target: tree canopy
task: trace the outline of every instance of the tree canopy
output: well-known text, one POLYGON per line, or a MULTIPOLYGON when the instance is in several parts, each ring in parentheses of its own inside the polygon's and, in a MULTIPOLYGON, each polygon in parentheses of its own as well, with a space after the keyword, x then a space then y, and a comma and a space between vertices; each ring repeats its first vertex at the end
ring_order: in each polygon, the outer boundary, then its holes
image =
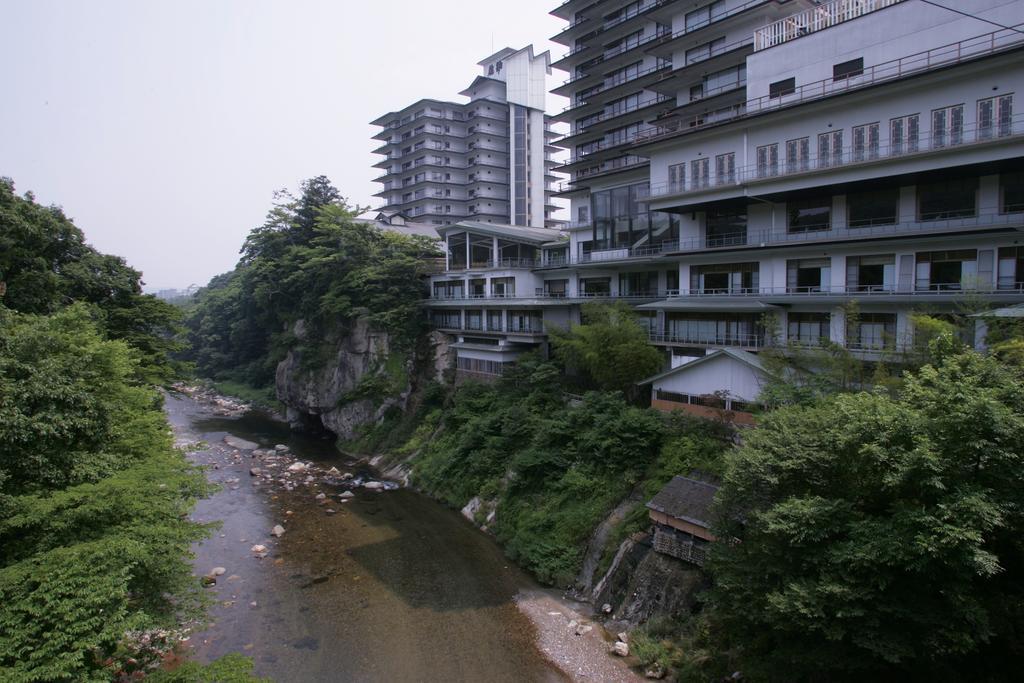
POLYGON ((990 357, 967 352, 942 357, 940 362, 908 375, 896 398, 880 392, 836 395, 807 407, 788 407, 766 415, 732 459, 719 498, 718 538, 709 568, 716 580, 710 604, 725 633, 740 649, 741 669, 753 680, 877 680, 889 678, 999 680, 999 669, 1020 657, 1024 588, 1020 583, 1024 522, 1024 385, 1021 374, 990 357))
POLYGON ((0 679, 14 681, 59 680, 109 680, 127 662, 116 657, 128 633, 157 628, 174 628, 183 616, 194 613, 198 606, 188 558, 190 544, 205 535, 205 529, 186 518, 194 500, 207 492, 205 478, 173 449, 158 394, 134 380, 143 357, 125 341, 107 339, 86 304, 78 304, 45 317, 13 313, 0 306, 0 679))
POLYGON ((7 308, 24 313, 49 314, 75 303, 86 303, 108 337, 126 341, 140 353, 140 362, 136 369, 139 379, 151 382, 168 381, 183 369, 171 360, 171 355, 182 347, 174 339, 181 316, 178 309, 150 295, 141 294, 141 273, 127 265, 121 257, 102 254, 86 243, 84 235, 57 206, 45 207, 36 203, 32 195, 17 196, 11 179, 0 178, 0 290, 0 300, 7 308))
POLYGON ((196 305, 187 318, 192 356, 201 372, 216 379, 236 379, 258 387, 272 383, 274 368, 288 346, 322 344, 339 328, 361 315, 368 315, 372 323, 392 334, 398 344, 411 344, 420 329, 422 319, 418 307, 425 290, 421 278, 437 248, 428 239, 381 231, 374 224, 355 219, 359 209, 348 204, 323 175, 303 182, 301 198, 280 192, 264 224, 249 233, 237 268, 215 278, 196 296, 196 305), (307 333, 300 340, 293 335, 294 325, 301 320, 307 333))
POLYGON ((587 303, 581 308, 582 323, 565 330, 553 327, 550 336, 555 356, 569 368, 582 372, 593 389, 621 391, 629 395, 635 391, 635 383, 661 370, 664 360, 660 352, 650 344, 631 307, 623 302, 611 304, 587 303))

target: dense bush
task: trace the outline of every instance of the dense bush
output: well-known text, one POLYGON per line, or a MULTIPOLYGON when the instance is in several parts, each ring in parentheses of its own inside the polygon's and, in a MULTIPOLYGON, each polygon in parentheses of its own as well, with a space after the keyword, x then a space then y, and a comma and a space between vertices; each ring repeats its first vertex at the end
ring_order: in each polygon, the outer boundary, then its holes
POLYGON ((492 529, 510 556, 546 582, 566 585, 576 575, 590 536, 604 517, 636 487, 654 492, 682 467, 719 460, 725 445, 711 423, 673 422, 648 409, 631 406, 616 392, 588 392, 581 405, 571 407, 564 402, 556 368, 544 362, 527 359, 497 385, 468 384, 459 389, 442 417, 442 431, 426 448, 414 466, 414 482, 454 506, 462 506, 476 495, 499 502, 498 515, 492 529), (684 448, 680 440, 699 445, 691 449, 692 460, 680 459, 684 448))
POLYGON ((1005 680, 1024 651, 1019 635, 1024 624, 1021 572, 1024 555, 1024 382, 1018 370, 972 352, 939 353, 939 362, 907 375, 897 398, 882 392, 845 394, 768 414, 732 460, 720 496, 719 538, 709 566, 715 581, 710 607, 721 634, 740 648, 739 665, 751 680, 1005 680))
POLYGON ((108 680, 123 662, 113 658, 126 634, 160 627, 172 628, 198 608, 188 557, 190 544, 205 535, 204 528, 187 520, 193 501, 207 492, 205 479, 173 448, 157 392, 135 382, 141 357, 126 342, 107 340, 84 306, 79 305, 46 317, 12 313, 0 306, 0 678, 6 681, 65 680, 108 680))

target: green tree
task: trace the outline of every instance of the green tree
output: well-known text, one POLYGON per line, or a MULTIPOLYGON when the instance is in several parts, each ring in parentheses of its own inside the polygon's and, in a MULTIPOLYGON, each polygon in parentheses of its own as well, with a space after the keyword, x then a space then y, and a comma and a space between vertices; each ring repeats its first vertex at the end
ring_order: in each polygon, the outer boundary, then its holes
POLYGON ((43 207, 36 203, 30 193, 22 197, 16 196, 11 179, 0 178, 0 282, 4 284, 0 299, 9 309, 25 313, 48 314, 75 303, 91 304, 93 313, 109 338, 125 340, 140 352, 142 362, 137 365, 137 379, 149 382, 166 381, 181 373, 183 367, 170 358, 182 348, 176 339, 182 314, 173 306, 141 292, 141 274, 127 265, 121 257, 102 254, 88 245, 82 232, 67 218, 59 207, 43 207))
POLYGON ((206 535, 204 527, 187 520, 193 502, 208 491, 204 476, 173 448, 158 393, 136 381, 141 354, 124 341, 108 340, 86 304, 77 304, 46 317, 13 313, 0 306, 0 679, 5 681, 110 680, 125 663, 118 658, 127 633, 156 628, 174 628, 182 619, 198 615, 199 597, 188 560, 190 544, 206 535))
POLYGON ((582 372, 594 388, 621 391, 629 395, 635 394, 635 383, 661 370, 664 363, 661 353, 649 343, 644 329, 639 323, 633 310, 623 302, 612 304, 587 303, 582 308, 582 324, 570 326, 568 330, 554 328, 549 332, 555 356, 568 367, 582 372))
POLYGON ((275 366, 288 349, 299 348, 314 362, 330 350, 330 340, 360 316, 368 316, 375 326, 389 332, 396 347, 409 349, 421 330, 423 318, 417 306, 424 293, 423 274, 436 248, 430 240, 381 231, 375 225, 355 218, 360 209, 349 205, 323 176, 304 182, 302 196, 297 199, 286 193, 279 194, 264 224, 250 233, 243 248, 241 261, 232 272, 216 277, 198 295, 187 320, 192 357, 201 373, 216 379, 233 379, 258 387, 272 384, 275 366), (303 335, 294 335, 295 326, 301 320, 303 335))
POLYGON ((739 646, 739 665, 751 680, 1001 680, 1000 668, 1020 657, 1024 588, 1020 580, 1024 502, 1024 383, 1019 372, 1001 365, 996 359, 969 352, 942 357, 941 363, 910 374, 896 399, 882 393, 841 394, 808 407, 788 407, 768 414, 733 457, 719 497, 716 547, 709 567, 713 575, 712 612, 731 641, 719 647, 739 646))

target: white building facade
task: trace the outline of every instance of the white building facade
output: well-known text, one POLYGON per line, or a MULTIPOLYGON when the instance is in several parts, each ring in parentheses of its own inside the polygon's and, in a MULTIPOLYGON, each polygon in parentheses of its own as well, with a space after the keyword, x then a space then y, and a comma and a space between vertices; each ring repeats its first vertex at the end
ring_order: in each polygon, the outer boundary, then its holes
MULTIPOLYGON (((579 303, 596 298, 620 298, 636 305, 654 343, 666 349, 666 366, 676 366, 725 347, 757 352, 772 344, 820 345, 826 339, 875 359, 913 346, 913 312, 943 315, 978 300, 1006 305, 1024 300, 1024 0, 974 0, 965 16, 918 0, 754 1, 651 0, 638 2, 568 0, 553 12, 570 23, 556 38, 572 49, 554 65, 570 70, 570 109, 555 117, 571 123, 571 133, 558 143, 570 148, 569 181, 560 191, 573 205, 566 240, 536 241, 531 263, 496 278, 516 277, 515 296, 494 296, 488 273, 466 275, 462 297, 475 297, 472 310, 453 296, 429 302, 433 311, 526 310, 541 327, 529 344, 543 344, 545 326, 579 320, 579 303), (485 290, 470 287, 483 274, 485 290), (619 75, 623 61, 633 70, 619 75)), ((437 279, 458 280, 460 261, 437 279)), ((505 329, 490 336, 508 345, 505 329)))
POLYGON ((467 219, 496 223, 541 227, 558 224, 553 213, 558 209, 551 203, 552 153, 557 150, 548 143, 555 136, 545 115, 546 77, 551 72, 549 52, 535 55, 531 46, 516 51, 508 47, 479 62, 482 72, 461 94, 469 99, 468 104, 437 100, 422 100, 372 121, 383 129, 374 137, 384 143, 374 151, 384 157, 376 166, 384 172, 375 180, 381 184, 382 211, 400 212, 414 220, 435 225, 443 225, 467 219))

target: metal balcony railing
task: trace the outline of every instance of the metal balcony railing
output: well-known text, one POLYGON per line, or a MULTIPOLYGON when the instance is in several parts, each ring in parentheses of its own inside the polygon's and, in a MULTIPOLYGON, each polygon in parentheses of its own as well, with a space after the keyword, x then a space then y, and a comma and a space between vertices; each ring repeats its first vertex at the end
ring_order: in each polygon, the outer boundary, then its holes
POLYGON ((562 142, 566 139, 580 134, 584 132, 593 125, 605 121, 637 111, 644 108, 668 101, 673 101, 675 98, 663 95, 657 95, 639 101, 634 105, 610 110, 586 119, 586 123, 576 125, 574 129, 567 135, 553 141, 555 145, 562 142))
POLYGON ((829 78, 799 86, 789 94, 773 97, 766 95, 709 113, 703 113, 662 126, 639 137, 637 143, 646 143, 699 130, 719 122, 788 107, 903 78, 920 73, 961 63, 1017 47, 1024 43, 1024 34, 1014 29, 1003 29, 885 62, 865 68, 861 74, 839 79, 829 78))
POLYGON ((688 333, 684 331, 674 331, 670 329, 666 332, 649 331, 648 338, 652 343, 668 343, 691 344, 697 346, 723 346, 740 347, 760 349, 768 345, 766 338, 763 334, 731 334, 727 333, 712 335, 704 335, 696 333, 688 333))
MULTIPOLYGON (((626 83, 641 79, 656 72, 672 69, 670 63, 659 62, 655 65, 631 74, 622 74, 613 78, 605 80, 602 84, 593 89, 588 90, 586 97, 591 97, 605 92, 626 83)), ((562 113, 586 106, 590 103, 586 101, 578 101, 563 108, 562 113)))
MULTIPOLYGON (((837 151, 826 156, 799 156, 787 158, 785 143, 777 143, 777 163, 747 165, 722 174, 710 173, 713 160, 709 160, 709 174, 705 176, 689 177, 682 182, 652 184, 650 190, 650 197, 680 196, 729 187, 740 187, 746 184, 771 181, 784 177, 814 174, 893 160, 906 161, 922 155, 953 151, 961 148, 1015 139, 1024 136, 1024 111, 987 126, 968 125, 952 130, 932 131, 923 127, 928 121, 919 121, 921 126, 916 137, 889 144, 847 144, 837 151)), ((817 147, 816 135, 808 134, 808 151, 817 147)), ((880 137, 881 129, 875 132, 880 137)))
POLYGON ((911 296, 924 298, 968 293, 974 295, 1015 298, 1024 296, 1024 286, 1003 287, 993 286, 981 286, 965 283, 946 283, 916 282, 911 285, 862 286, 782 287, 765 286, 746 288, 722 289, 706 289, 702 290, 686 289, 667 292, 666 300, 694 298, 702 299, 731 297, 758 298, 792 297, 797 298, 822 297, 839 297, 843 298, 860 297, 878 298, 894 296, 911 296))
POLYGON ((882 225, 867 225, 859 227, 830 228, 800 232, 773 231, 769 229, 733 233, 681 240, 678 246, 662 251, 681 252, 701 251, 708 249, 726 249, 745 246, 763 247, 780 245, 900 236, 904 235, 937 234, 998 228, 1024 229, 1024 213, 1000 213, 992 212, 969 217, 898 222, 882 225))
POLYGON ((904 0, 835 0, 795 14, 756 30, 754 34, 755 51, 766 49, 830 27, 899 3, 904 0))

